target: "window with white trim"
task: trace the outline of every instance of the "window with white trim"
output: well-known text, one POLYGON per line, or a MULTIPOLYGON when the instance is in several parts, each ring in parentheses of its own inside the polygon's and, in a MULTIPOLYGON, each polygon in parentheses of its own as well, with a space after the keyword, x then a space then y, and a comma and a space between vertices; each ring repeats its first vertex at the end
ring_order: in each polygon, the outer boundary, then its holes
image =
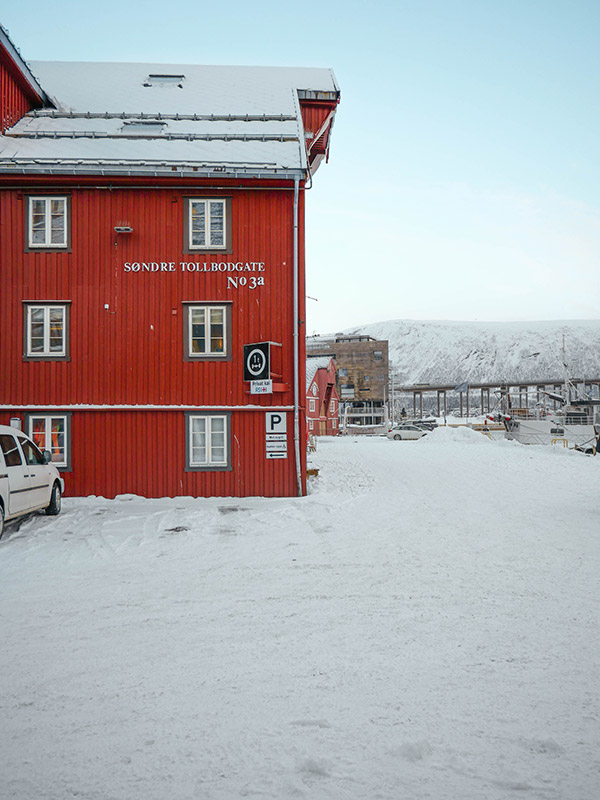
POLYGON ((333 419, 332 422, 332 429, 336 429, 337 427, 337 419, 333 419))
POLYGON ((335 413, 336 409, 336 402, 335 400, 331 400, 330 403, 330 413, 335 413))
POLYGON ((312 398, 309 398, 309 412, 315 412, 316 410, 316 400, 312 398))
POLYGON ((187 312, 186 319, 187 359, 204 358, 228 358, 228 333, 230 314, 230 310, 228 305, 209 304, 205 305, 194 305, 186 305, 187 312))
POLYGON ((197 414, 190 411, 187 415, 187 462, 186 469, 191 470, 223 470, 230 469, 230 433, 229 414, 197 414))
POLYGON ((69 416, 65 414, 60 415, 36 414, 27 415, 27 433, 41 451, 48 450, 52 455, 52 463, 57 467, 69 468, 70 456, 69 416))
POLYGON ((188 245, 190 250, 224 250, 228 247, 227 238, 227 199, 203 198, 201 199, 190 199, 188 209, 188 245))
POLYGON ((61 304, 42 304, 26 303, 25 308, 25 358, 68 359, 68 306, 61 304))
POLYGON ((67 248, 69 244, 68 239, 68 198, 55 196, 29 196, 28 201, 28 248, 67 248))

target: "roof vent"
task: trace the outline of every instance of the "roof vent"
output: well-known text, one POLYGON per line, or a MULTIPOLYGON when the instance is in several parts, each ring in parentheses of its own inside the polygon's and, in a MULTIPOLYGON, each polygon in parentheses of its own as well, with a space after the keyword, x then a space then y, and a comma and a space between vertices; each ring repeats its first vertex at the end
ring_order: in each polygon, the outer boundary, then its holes
POLYGON ((132 134, 146 136, 158 134, 162 134, 166 127, 166 123, 158 120, 131 120, 125 122, 121 128, 121 132, 125 134, 132 134))
POLYGON ((143 85, 144 87, 159 86, 178 86, 179 88, 183 88, 183 83, 185 79, 185 75, 181 74, 149 74, 143 85))

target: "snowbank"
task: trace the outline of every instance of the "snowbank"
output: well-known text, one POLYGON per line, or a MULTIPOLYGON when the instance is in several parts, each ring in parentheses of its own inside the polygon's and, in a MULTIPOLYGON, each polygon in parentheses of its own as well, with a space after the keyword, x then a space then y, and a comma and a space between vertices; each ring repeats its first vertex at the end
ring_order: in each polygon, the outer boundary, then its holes
POLYGON ((485 445, 490 443, 490 439, 483 433, 472 429, 464 425, 454 427, 448 426, 439 426, 418 441, 422 444, 432 445, 437 447, 442 446, 453 446, 457 443, 463 444, 480 445, 485 445))

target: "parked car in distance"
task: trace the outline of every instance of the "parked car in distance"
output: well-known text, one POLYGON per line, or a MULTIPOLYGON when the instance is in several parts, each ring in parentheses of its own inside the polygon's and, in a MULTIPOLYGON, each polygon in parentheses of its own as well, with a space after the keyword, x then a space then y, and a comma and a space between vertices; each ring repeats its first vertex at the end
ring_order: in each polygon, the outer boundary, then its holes
POLYGON ((61 509, 61 500, 64 489, 64 481, 57 469, 51 462, 51 452, 46 450, 42 453, 32 440, 26 434, 14 427, 0 425, 0 538, 2 535, 5 522, 35 511, 44 509, 47 515, 57 515, 61 509))
POLYGON ((409 423, 430 431, 435 429, 438 425, 437 420, 416 420, 409 423))
POLYGON ((416 425, 410 424, 399 424, 389 429, 387 433, 387 438, 395 440, 414 440, 419 439, 427 434, 427 430, 416 425))

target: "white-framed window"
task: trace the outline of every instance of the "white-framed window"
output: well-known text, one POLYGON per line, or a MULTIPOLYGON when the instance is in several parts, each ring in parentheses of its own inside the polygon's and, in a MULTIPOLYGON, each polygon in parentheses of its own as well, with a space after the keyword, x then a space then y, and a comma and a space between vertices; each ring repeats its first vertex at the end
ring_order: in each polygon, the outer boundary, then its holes
POLYGON ((198 358, 228 358, 228 329, 230 325, 230 305, 208 304, 204 305, 186 304, 187 312, 185 316, 186 346, 185 359, 190 360, 198 358))
POLYGON ((337 421, 338 420, 334 419, 332 421, 332 428, 335 429, 337 428, 337 421))
POLYGON ((315 412, 316 410, 316 400, 313 398, 309 398, 309 412, 315 412))
POLYGON ((198 470, 223 470, 230 469, 230 414, 225 413, 215 414, 187 412, 187 460, 186 469, 191 471, 198 470))
POLYGON ((227 199, 204 198, 200 199, 188 199, 188 246, 190 251, 197 250, 226 250, 228 246, 227 237, 228 224, 227 213, 228 204, 227 199))
POLYGON ((28 196, 28 248, 67 248, 69 244, 68 237, 68 198, 57 196, 28 196))
POLYGON ((41 451, 48 450, 52 455, 52 462, 56 467, 70 469, 70 414, 55 414, 33 413, 26 416, 26 431, 41 451))
POLYGON ((330 413, 334 414, 336 410, 336 402, 335 400, 331 400, 330 403, 330 413))
POLYGON ((25 303, 25 358, 68 359, 68 304, 25 303))
POLYGON ((313 428, 313 420, 309 418, 308 423, 309 430, 312 430, 313 428))

